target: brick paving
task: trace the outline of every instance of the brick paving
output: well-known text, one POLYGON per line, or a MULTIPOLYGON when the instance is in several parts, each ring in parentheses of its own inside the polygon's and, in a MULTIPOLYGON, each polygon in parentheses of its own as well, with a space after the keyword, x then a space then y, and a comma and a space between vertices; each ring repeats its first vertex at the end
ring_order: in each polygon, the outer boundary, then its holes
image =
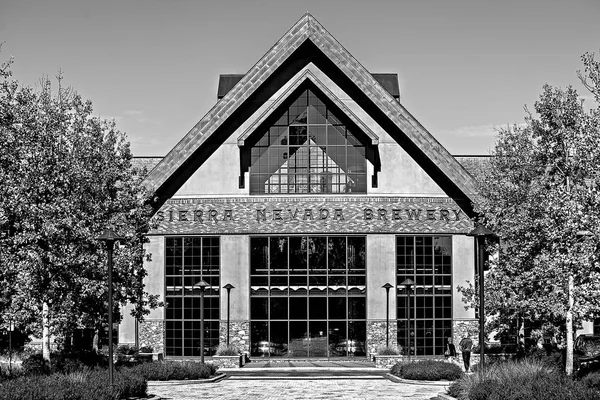
POLYGON ((157 396, 162 399, 187 400, 196 399, 209 399, 232 400, 244 399, 261 400, 287 399, 300 400, 308 399, 313 400, 329 399, 346 400, 375 399, 379 400, 396 399, 428 400, 436 397, 438 393, 445 391, 443 387, 430 385, 399 383, 395 383, 389 380, 376 377, 365 379, 282 379, 273 380, 247 379, 236 376, 214 383, 171 385, 167 385, 156 382, 149 383, 148 393, 157 396))
POLYGON ((389 370, 375 368, 372 363, 364 359, 343 359, 336 360, 322 359, 253 360, 240 369, 222 369, 218 371, 226 374, 227 378, 216 382, 204 383, 188 383, 148 382, 148 394, 156 396, 153 400, 162 399, 184 400, 203 399, 236 400, 240 399, 265 400, 282 399, 301 400, 308 399, 312 400, 333 399, 337 400, 374 399, 378 400, 399 399, 428 400, 436 398, 438 393, 445 392, 445 386, 439 384, 427 384, 391 381, 386 374, 389 370))
POLYGON ((343 369, 358 368, 373 369, 373 364, 365 359, 356 361, 342 358, 338 361, 311 359, 289 359, 272 361, 252 358, 252 362, 245 364, 243 370, 246 371, 252 369, 260 369, 269 368, 273 370, 284 368, 308 368, 312 367, 317 368, 338 368, 343 369))

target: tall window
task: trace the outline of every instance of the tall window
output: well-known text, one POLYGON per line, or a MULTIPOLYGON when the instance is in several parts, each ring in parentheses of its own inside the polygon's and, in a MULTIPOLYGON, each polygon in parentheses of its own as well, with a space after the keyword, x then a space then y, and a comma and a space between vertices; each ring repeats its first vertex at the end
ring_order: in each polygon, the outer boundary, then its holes
POLYGON ((220 250, 218 237, 167 237, 166 242, 166 254, 165 258, 166 278, 166 356, 201 356, 200 331, 204 329, 204 355, 213 355, 219 342, 219 280, 220 250), (201 290, 196 286, 202 279, 211 285, 205 289, 204 306, 204 327, 201 327, 200 309, 201 305, 201 290))
POLYGON ((250 181, 250 194, 284 193, 288 194, 325 193, 366 193, 366 149, 354 136, 312 91, 306 90, 299 97, 280 117, 276 123, 262 136, 251 150, 250 181))
POLYGON ((422 355, 444 355, 446 338, 451 337, 452 327, 452 256, 452 241, 450 236, 399 236, 397 240, 397 303, 398 343, 404 348, 410 348, 411 354, 422 355), (409 294, 404 286, 400 284, 409 278, 415 283, 409 294))
POLYGON ((250 300, 251 316, 251 355, 265 357, 279 356, 306 357, 364 356, 366 335, 366 254, 365 237, 324 236, 306 237, 293 237, 251 237, 251 295, 250 300))

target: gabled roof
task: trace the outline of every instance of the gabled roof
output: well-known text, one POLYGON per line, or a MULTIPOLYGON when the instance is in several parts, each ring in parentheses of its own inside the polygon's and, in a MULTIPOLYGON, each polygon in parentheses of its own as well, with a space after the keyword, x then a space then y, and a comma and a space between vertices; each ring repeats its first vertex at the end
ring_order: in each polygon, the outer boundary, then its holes
POLYGON ((476 190, 473 178, 427 130, 390 94, 377 81, 323 26, 307 13, 289 30, 279 40, 250 70, 187 134, 150 173, 144 182, 156 195, 157 201, 154 206, 158 207, 174 194, 183 184, 224 141, 226 134, 230 134, 246 120, 267 100, 293 76, 311 61, 340 87, 404 148, 407 153, 422 167, 439 186, 463 208, 468 215, 473 215, 472 204, 476 190))
MULTIPOLYGON (((373 77, 383 86, 385 90, 389 92, 395 99, 400 100, 400 92, 398 80, 398 75, 395 73, 372 73, 373 77)), ((219 78, 217 94, 217 99, 223 98, 244 76, 244 74, 220 74, 219 78)))
POLYGON ((354 123, 370 138, 372 145, 379 145, 379 137, 370 129, 334 94, 309 70, 305 70, 284 92, 250 125, 238 139, 238 146, 243 146, 246 139, 289 97, 290 93, 294 92, 301 84, 308 80, 312 82, 330 100, 354 123))

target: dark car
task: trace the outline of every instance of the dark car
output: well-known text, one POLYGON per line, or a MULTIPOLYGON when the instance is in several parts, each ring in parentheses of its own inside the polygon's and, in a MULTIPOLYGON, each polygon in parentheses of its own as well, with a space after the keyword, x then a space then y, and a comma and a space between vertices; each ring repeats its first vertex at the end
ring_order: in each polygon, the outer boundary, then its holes
POLYGON ((600 370, 600 336, 584 335, 580 335, 576 340, 574 344, 574 366, 576 370, 583 372, 583 371, 600 370))

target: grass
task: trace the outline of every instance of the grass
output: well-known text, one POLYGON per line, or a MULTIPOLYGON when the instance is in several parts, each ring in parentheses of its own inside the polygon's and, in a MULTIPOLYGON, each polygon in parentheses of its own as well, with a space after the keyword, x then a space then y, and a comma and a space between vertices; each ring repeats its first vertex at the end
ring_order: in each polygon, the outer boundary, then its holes
POLYGON ((229 344, 231 345, 220 344, 217 349, 216 351, 216 355, 219 356, 237 356, 240 354, 238 349, 233 345, 229 344))
POLYGON ((600 392, 589 386, 573 380, 565 375, 558 369, 538 360, 525 360, 519 362, 507 361, 488 366, 482 375, 478 373, 464 376, 451 384, 448 390, 448 394, 461 400, 587 400, 600 398, 600 392))
POLYGON ((163 361, 158 362, 144 363, 126 369, 148 380, 166 381, 169 380, 186 380, 205 379, 215 374, 216 368, 211 364, 204 364, 193 362, 163 361))

